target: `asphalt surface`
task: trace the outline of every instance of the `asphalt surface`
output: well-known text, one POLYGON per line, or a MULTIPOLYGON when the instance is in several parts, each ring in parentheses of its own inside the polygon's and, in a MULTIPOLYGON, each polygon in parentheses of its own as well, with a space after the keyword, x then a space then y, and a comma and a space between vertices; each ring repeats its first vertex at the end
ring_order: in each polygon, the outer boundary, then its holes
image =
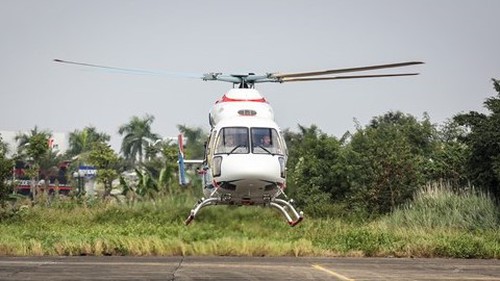
POLYGON ((86 257, 0 257, 0 280, 344 280, 500 280, 500 260, 433 259, 366 258, 321 258, 219 257, 96 257, 84 256, 86 257))

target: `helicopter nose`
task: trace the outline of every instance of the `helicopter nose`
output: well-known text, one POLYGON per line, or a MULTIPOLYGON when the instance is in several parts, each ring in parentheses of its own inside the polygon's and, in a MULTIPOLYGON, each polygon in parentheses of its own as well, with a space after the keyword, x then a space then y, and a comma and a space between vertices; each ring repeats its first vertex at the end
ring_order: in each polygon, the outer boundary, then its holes
POLYGON ((255 179, 266 180, 276 182, 281 176, 281 167, 279 159, 277 156, 267 155, 250 155, 247 154, 243 155, 228 155, 222 160, 221 167, 221 176, 227 180, 232 179, 255 179))

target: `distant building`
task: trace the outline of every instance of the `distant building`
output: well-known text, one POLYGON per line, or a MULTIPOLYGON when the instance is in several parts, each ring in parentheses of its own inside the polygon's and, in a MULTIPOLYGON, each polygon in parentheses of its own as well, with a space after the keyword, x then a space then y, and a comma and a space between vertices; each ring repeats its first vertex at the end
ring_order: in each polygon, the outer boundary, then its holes
MULTIPOLYGON (((13 168, 12 179, 16 181, 15 192, 19 194, 28 195, 32 196, 35 188, 41 191, 45 191, 49 193, 57 192, 61 194, 67 194, 73 189, 69 181, 70 175, 68 169, 70 161, 64 161, 60 163, 56 167, 46 170, 39 170, 39 182, 34 186, 32 186, 31 179, 24 173, 30 164, 23 161, 17 160, 13 168)), ((62 154, 68 150, 69 146, 69 133, 54 132, 48 141, 47 145, 55 152, 62 154)), ((15 139, 16 136, 20 134, 29 134, 29 131, 0 131, 0 134, 2 141, 8 144, 8 151, 7 156, 10 157, 17 153, 17 148, 19 144, 15 139)))
MULTIPOLYGON (((59 154, 63 154, 68 150, 69 146, 69 133, 54 132, 49 140, 48 145, 50 147, 59 154)), ((15 137, 19 134, 29 134, 29 131, 0 131, 0 135, 3 141, 8 144, 9 151, 8 152, 8 156, 11 156, 17 152, 18 142, 16 142, 15 137)))

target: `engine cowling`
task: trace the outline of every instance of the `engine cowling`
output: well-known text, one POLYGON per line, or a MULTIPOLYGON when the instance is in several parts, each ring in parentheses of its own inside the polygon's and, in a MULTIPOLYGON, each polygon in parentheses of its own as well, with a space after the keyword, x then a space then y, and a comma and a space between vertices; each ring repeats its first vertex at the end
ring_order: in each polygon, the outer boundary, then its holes
POLYGON ((250 116, 273 120, 274 122, 274 113, 272 108, 265 98, 255 89, 231 89, 220 99, 219 99, 209 112, 209 124, 213 127, 222 120, 242 116, 250 116))

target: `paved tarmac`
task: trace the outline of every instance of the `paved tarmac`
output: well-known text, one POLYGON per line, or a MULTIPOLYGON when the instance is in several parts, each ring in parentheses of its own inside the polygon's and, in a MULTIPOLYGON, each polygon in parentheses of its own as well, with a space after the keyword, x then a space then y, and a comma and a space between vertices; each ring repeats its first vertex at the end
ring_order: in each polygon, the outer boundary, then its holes
POLYGON ((83 256, 85 257, 0 257, 0 280, 158 280, 296 280, 456 280, 500 280, 500 260, 435 259, 364 258, 312 258, 232 257, 120 257, 116 256, 104 257, 83 256))

